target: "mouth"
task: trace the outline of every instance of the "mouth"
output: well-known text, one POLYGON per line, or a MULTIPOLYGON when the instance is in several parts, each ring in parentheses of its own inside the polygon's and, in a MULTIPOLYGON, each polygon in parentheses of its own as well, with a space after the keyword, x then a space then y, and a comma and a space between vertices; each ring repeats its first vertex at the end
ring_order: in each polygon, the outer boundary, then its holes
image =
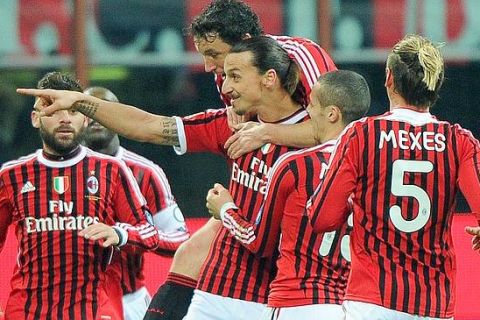
POLYGON ((75 133, 74 129, 72 128, 60 128, 56 130, 55 129, 55 133, 61 135, 61 136, 65 136, 74 135, 75 133))

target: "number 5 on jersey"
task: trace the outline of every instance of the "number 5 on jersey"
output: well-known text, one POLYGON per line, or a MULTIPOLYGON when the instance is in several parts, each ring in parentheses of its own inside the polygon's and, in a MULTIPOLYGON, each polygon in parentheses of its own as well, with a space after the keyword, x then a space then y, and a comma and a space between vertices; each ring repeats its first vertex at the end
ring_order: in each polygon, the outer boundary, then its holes
POLYGON ((430 161, 410 160, 397 160, 393 162, 392 173, 391 191, 393 195, 400 197, 402 196, 415 198, 417 200, 419 211, 413 220, 406 220, 403 216, 400 206, 396 205, 392 206, 389 211, 391 221, 398 230, 409 233, 417 231, 426 225, 431 215, 431 202, 429 197, 425 190, 415 185, 408 185, 404 184, 404 176, 406 172, 421 173, 430 173, 433 169, 433 165, 430 161))

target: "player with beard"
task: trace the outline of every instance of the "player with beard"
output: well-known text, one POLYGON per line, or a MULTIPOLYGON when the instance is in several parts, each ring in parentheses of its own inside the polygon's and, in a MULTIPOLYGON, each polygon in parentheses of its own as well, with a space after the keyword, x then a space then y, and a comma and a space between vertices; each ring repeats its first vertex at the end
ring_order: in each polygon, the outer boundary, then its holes
MULTIPOLYGON (((44 147, 32 154, 4 164, 0 171, 0 251, 5 241, 9 225, 14 224, 18 245, 18 259, 11 282, 12 291, 8 299, 5 313, 6 319, 121 319, 122 315, 112 302, 122 298, 111 294, 106 285, 106 270, 115 248, 128 243, 142 250, 156 249, 161 241, 156 230, 147 220, 145 202, 131 173, 123 162, 79 146, 88 119, 82 114, 73 110, 56 112, 50 117, 42 117, 39 112, 49 102, 43 99, 36 99, 31 116, 32 125, 38 129, 44 147)), ((79 84, 68 75, 53 72, 45 75, 38 83, 38 88, 59 89, 82 92, 79 84)))
MULTIPOLYGON (((224 60, 234 45, 247 38, 262 36, 263 29, 257 15, 245 2, 237 0, 214 0, 206 6, 198 16, 194 18, 189 28, 198 52, 203 56, 205 71, 213 74, 221 99, 227 107, 231 105, 231 99, 222 93, 224 60)), ((186 312, 198 280, 201 268, 206 258, 215 235, 222 225, 211 218, 205 225, 192 235, 189 240, 184 242, 176 252, 166 281, 159 289, 153 298, 151 311, 148 319, 182 319, 186 312)), ((271 123, 259 123, 252 121, 234 125, 230 124, 235 131, 226 142, 227 155, 233 159, 270 143, 298 147, 309 147, 319 143, 312 134, 313 130, 309 121, 295 125, 271 123)), ((311 40, 299 37, 279 36, 270 36, 287 51, 291 60, 300 71, 300 78, 294 93, 295 97, 305 108, 308 104, 311 88, 320 75, 337 69, 334 62, 325 50, 311 40)), ((115 109, 116 118, 107 109, 104 118, 101 111, 96 118, 107 127, 132 139, 157 143, 175 144, 176 129, 167 121, 164 134, 159 135, 160 131, 155 119, 148 116, 127 117, 125 122, 119 120, 123 109, 115 109), (147 136, 141 132, 150 132, 147 136)), ((227 118, 232 119, 232 109, 227 109, 227 118)), ((94 111, 95 107, 89 107, 84 110, 94 111)))
MULTIPOLYGON (((19 93, 43 97, 49 100, 50 105, 44 109, 44 114, 50 114, 56 110, 76 109, 126 136, 137 140, 175 146, 178 153, 207 151, 228 157, 225 147, 226 141, 232 136, 225 109, 211 109, 194 115, 183 117, 169 117, 151 114, 134 107, 102 100, 82 93, 60 90, 17 89, 19 93)), ((225 60, 226 78, 221 91, 233 101, 233 108, 237 114, 252 112, 257 113, 257 121, 286 124, 302 123, 309 117, 299 101, 294 99, 294 93, 298 83, 299 67, 290 58, 287 52, 271 37, 262 36, 243 40, 232 47, 225 60)), ((234 319, 244 319, 261 313, 265 307, 269 283, 274 275, 271 258, 258 259, 234 239, 227 230, 220 229, 216 234, 209 256, 203 266, 197 287, 187 317, 234 319), (211 308, 212 304, 219 308, 211 308)), ((231 169, 230 190, 248 219, 254 219, 265 191, 266 175, 277 158, 292 148, 268 144, 263 147, 233 160, 228 158, 231 169)), ((180 311, 174 315, 176 319, 179 315, 180 311)))
MULTIPOLYGON (((133 152, 121 147, 118 135, 112 131, 104 127, 94 120, 89 120, 89 124, 85 131, 84 144, 92 150, 115 157, 124 161, 132 172, 146 201, 149 209, 152 214, 154 223, 165 241, 161 244, 167 245, 161 248, 164 254, 172 256, 181 243, 189 238, 189 233, 185 224, 183 215, 172 194, 166 175, 160 167, 151 161, 133 152)), ((143 253, 132 253, 122 250, 120 255, 116 255, 111 263, 121 272, 120 280, 123 297, 123 306, 124 318, 128 320, 143 319, 151 298, 145 286, 145 280, 143 270, 143 253)), ((118 98, 108 89, 101 87, 92 87, 83 91, 92 96, 108 101, 118 102, 118 98)))

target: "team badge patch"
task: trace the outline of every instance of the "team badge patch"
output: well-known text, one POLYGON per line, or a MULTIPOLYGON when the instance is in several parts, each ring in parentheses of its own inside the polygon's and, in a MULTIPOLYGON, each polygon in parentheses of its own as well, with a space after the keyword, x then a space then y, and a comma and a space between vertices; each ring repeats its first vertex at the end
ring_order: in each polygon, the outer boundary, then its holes
POLYGON ((274 145, 273 145, 269 143, 266 144, 265 144, 261 147, 261 151, 263 154, 267 154, 274 150, 274 145))
POLYGON ((90 194, 96 194, 98 190, 99 186, 99 184, 98 179, 94 176, 90 176, 87 180, 87 188, 90 194))
POLYGON ((69 176, 60 176, 58 177, 54 177, 53 180, 53 187, 55 191, 59 194, 63 194, 64 193, 69 189, 70 185, 69 176))

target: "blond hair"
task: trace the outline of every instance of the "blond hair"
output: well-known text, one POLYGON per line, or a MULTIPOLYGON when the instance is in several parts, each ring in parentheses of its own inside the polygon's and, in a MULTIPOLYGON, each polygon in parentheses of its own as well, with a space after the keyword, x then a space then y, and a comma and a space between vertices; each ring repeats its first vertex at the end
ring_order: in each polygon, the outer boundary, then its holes
POLYGON ((443 44, 434 44, 429 40, 419 35, 407 35, 394 46, 387 60, 387 66, 393 75, 395 91, 405 99, 408 104, 423 108, 432 106, 439 97, 438 93, 443 83, 444 77, 444 61, 439 49, 443 44))
POLYGON ((429 40, 419 35, 415 35, 411 34, 406 36, 394 46, 392 52, 396 54, 405 53, 418 54, 418 60, 423 70, 424 75, 422 81, 430 91, 434 91, 440 78, 444 70, 444 61, 439 49, 445 44, 434 44, 429 40))

